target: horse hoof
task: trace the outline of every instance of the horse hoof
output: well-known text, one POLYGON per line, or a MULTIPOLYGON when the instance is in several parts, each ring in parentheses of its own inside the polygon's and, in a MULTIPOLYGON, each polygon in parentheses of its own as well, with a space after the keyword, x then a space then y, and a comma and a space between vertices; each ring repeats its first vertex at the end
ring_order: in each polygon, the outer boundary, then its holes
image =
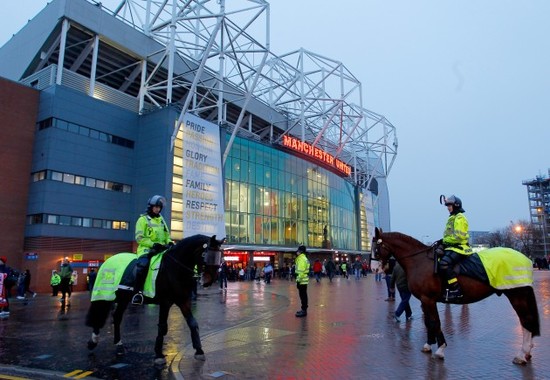
POLYGON ((92 341, 93 340, 89 340, 87 343, 87 346, 89 350, 92 350, 96 348, 97 347, 97 343, 92 341))
POLYGON ((123 345, 117 345, 116 348, 116 355, 119 356, 123 356, 125 353, 125 349, 123 345))
POLYGON ((194 356, 195 359, 201 361, 205 361, 206 359, 204 352, 203 354, 197 354, 197 352, 194 356))
POLYGON ((439 353, 437 351, 434 355, 434 357, 438 359, 443 360, 445 359, 445 355, 443 353, 439 353))
POLYGON ((519 365, 526 365, 527 363, 528 362, 524 359, 520 357, 516 357, 513 359, 513 363, 519 365))
POLYGON ((164 366, 166 364, 166 360, 164 356, 163 357, 159 357, 154 359, 154 362, 155 366, 164 366))
POLYGON ((421 351, 425 353, 431 353, 432 351, 431 347, 430 345, 426 343, 423 347, 421 351))

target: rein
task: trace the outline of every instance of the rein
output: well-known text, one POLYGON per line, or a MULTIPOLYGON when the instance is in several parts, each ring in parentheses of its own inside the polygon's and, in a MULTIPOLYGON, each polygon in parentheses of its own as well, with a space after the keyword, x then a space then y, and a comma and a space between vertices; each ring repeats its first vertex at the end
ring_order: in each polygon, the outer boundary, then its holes
MULTIPOLYGON (((412 257, 420 254, 425 252, 428 253, 429 251, 434 249, 435 245, 435 243, 431 245, 418 251, 413 252, 401 257, 401 259, 404 259, 412 257)), ((383 239, 378 239, 377 244, 380 244, 381 247, 385 246, 384 245, 388 246, 388 245, 384 243, 383 239)), ((386 248, 387 250, 391 252, 393 250, 386 248)))
MULTIPOLYGON (((205 251, 201 254, 203 258, 203 265, 213 265, 215 264, 211 261, 215 261, 217 257, 218 263, 221 258, 221 250, 216 250, 211 248, 207 246, 208 247, 203 247, 205 251)), ((193 274, 195 273, 194 268, 190 268, 182 262, 174 255, 167 256, 166 253, 170 251, 170 250, 175 248, 170 248, 172 249, 166 251, 164 255, 165 258, 168 258, 177 264, 183 269, 188 271, 193 274)), ((199 266, 197 262, 197 266, 199 270, 199 274, 201 272, 199 266)))

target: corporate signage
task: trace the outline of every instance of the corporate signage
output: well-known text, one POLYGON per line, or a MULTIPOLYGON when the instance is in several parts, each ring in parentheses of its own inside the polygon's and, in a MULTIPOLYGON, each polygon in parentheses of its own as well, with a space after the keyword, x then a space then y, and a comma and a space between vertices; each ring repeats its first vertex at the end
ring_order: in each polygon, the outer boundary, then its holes
POLYGON ((184 115, 182 128, 183 136, 183 237, 188 237, 196 234, 217 235, 218 239, 226 236, 225 229, 221 154, 219 126, 188 113, 184 115))
POLYGON ((302 154, 313 158, 324 163, 325 164, 334 168, 338 171, 348 176, 351 174, 351 167, 340 160, 339 160, 332 155, 321 149, 313 146, 306 142, 302 142, 302 141, 291 136, 284 135, 283 138, 282 145, 285 147, 302 154))

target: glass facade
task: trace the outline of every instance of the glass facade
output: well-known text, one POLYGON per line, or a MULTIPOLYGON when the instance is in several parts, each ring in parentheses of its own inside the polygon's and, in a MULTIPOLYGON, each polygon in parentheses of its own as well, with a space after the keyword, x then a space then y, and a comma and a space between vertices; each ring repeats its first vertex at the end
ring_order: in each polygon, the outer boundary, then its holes
POLYGON ((291 154, 257 142, 236 137, 224 167, 225 175, 225 214, 227 238, 229 243, 286 246, 294 247, 302 243, 310 247, 359 250, 357 239, 357 220, 356 216, 353 185, 341 177, 322 167, 291 154))

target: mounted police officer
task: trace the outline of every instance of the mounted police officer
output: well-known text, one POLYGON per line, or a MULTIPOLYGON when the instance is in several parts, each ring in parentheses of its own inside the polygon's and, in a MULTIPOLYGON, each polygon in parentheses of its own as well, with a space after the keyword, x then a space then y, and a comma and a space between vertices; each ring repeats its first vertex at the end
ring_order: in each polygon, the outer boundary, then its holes
POLYGON ((135 290, 137 291, 132 300, 132 304, 142 305, 143 301, 143 287, 146 279, 151 257, 169 248, 173 243, 170 238, 170 234, 169 229, 164 219, 160 213, 166 203, 166 199, 160 195, 155 195, 148 200, 147 207, 147 212, 139 217, 136 223, 135 234, 135 238, 138 245, 136 253, 138 257, 136 268, 135 290))
POLYGON ((463 297, 456 275, 453 268, 459 261, 473 253, 468 243, 469 237, 468 226, 468 222, 464 214, 465 211, 462 206, 462 201, 457 196, 453 195, 446 197, 442 194, 439 201, 446 206, 450 214, 447 221, 442 242, 444 249, 444 255, 441 259, 439 265, 442 273, 447 282, 446 296, 445 301, 456 301, 463 297))

